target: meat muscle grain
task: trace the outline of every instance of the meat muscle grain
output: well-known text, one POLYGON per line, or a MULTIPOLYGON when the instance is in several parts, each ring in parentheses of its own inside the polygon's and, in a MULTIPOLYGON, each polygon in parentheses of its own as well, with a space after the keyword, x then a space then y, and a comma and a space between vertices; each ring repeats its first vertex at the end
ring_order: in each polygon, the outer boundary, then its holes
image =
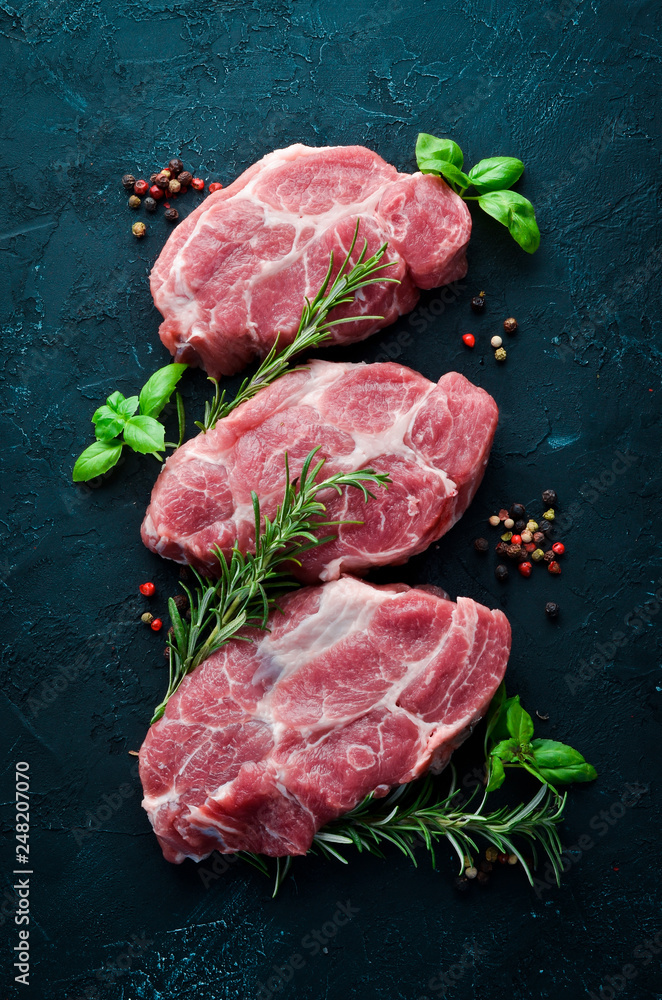
POLYGON ((287 450, 292 476, 298 475, 306 455, 319 444, 326 461, 323 476, 369 467, 392 476, 389 490, 378 489, 367 505, 356 488, 325 497, 329 519, 361 521, 337 528, 337 539, 306 552, 297 574, 303 582, 337 579, 343 572, 362 573, 371 566, 402 563, 448 531, 467 508, 484 474, 499 414, 493 398, 458 373, 445 374, 436 385, 405 366, 388 363, 371 365, 312 361, 306 370, 289 373, 219 422, 214 429, 187 442, 168 459, 157 480, 142 528, 142 540, 153 551, 213 575, 219 565, 211 550, 215 544, 228 554, 236 540, 244 552, 255 543, 251 489, 259 495, 263 514, 272 516, 283 495, 285 476, 284 454, 287 450))
POLYGON ((440 770, 486 709, 505 672, 510 646, 510 628, 504 615, 461 597, 456 604, 436 594, 400 585, 377 587, 347 576, 333 583, 294 592, 270 618, 270 632, 253 633, 255 644, 232 640, 189 675, 169 702, 163 718, 151 727, 139 754, 145 808, 166 858, 174 862, 245 850, 276 856, 305 854, 320 826, 354 807, 367 793, 385 794, 390 787, 411 781, 430 768, 440 770))
POLYGON ((159 337, 177 360, 204 367, 211 376, 230 375, 269 351, 279 332, 281 345, 291 342, 297 329, 304 299, 318 293, 333 250, 337 269, 350 245, 358 217, 361 221, 359 247, 366 238, 370 254, 388 242, 389 276, 400 280, 400 285, 382 283, 359 291, 356 301, 334 315, 381 316, 335 327, 332 338, 341 344, 363 339, 415 307, 420 291, 448 283, 466 275, 465 249, 471 232, 471 219, 465 203, 438 176, 400 173, 370 149, 358 146, 312 148, 298 144, 266 155, 226 188, 209 196, 170 236, 150 275, 153 300, 163 316, 159 337))

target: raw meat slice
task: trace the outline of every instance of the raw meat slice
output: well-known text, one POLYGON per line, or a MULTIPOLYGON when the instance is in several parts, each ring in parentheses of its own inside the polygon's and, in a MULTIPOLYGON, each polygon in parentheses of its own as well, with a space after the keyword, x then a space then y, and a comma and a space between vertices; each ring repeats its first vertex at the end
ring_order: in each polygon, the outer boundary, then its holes
POLYGON ((188 676, 168 703, 164 717, 151 727, 139 754, 145 807, 166 859, 174 862, 245 850, 276 856, 307 853, 315 833, 325 822, 351 809, 370 792, 383 795, 393 786, 411 781, 430 768, 440 771, 483 714, 504 675, 510 648, 510 627, 504 615, 461 597, 455 604, 433 592, 435 588, 411 589, 405 585, 373 586, 350 576, 334 582, 292 593, 270 617, 270 633, 251 631, 254 643, 232 640, 188 676))
POLYGON ((150 275, 153 299, 164 318, 159 331, 161 339, 177 360, 203 367, 214 377, 236 373, 252 359, 265 356, 280 333, 280 345, 290 343, 296 333, 304 300, 315 296, 325 275, 332 250, 337 270, 351 243, 357 219, 361 217, 360 238, 352 262, 366 238, 370 255, 388 241, 387 259, 395 265, 387 270, 401 285, 381 284, 360 290, 355 302, 333 315, 382 315, 381 320, 363 320, 335 327, 333 339, 340 344, 363 339, 415 307, 421 288, 430 289, 466 275, 465 249, 471 232, 471 218, 465 203, 440 178, 430 175, 400 173, 371 150, 360 146, 310 148, 299 144, 269 153, 226 188, 209 196, 170 236, 150 275))
POLYGON ((289 373, 219 422, 214 430, 197 436, 169 457, 157 480, 141 531, 144 543, 155 552, 213 575, 219 565, 211 550, 215 544, 228 554, 236 539, 244 552, 254 544, 254 522, 250 493, 253 488, 259 496, 263 514, 272 517, 284 491, 284 451, 288 454, 292 476, 298 475, 306 455, 318 444, 327 460, 323 475, 369 467, 391 474, 392 482, 388 490, 378 489, 367 504, 355 488, 325 497, 329 519, 356 519, 364 523, 339 527, 336 540, 305 553, 297 575, 303 582, 337 579, 342 572, 362 573, 371 566, 403 563, 449 530, 468 506, 483 476, 497 423, 498 409, 491 396, 458 373, 445 374, 436 385, 405 366, 389 363, 371 365, 312 361, 307 370, 289 373))

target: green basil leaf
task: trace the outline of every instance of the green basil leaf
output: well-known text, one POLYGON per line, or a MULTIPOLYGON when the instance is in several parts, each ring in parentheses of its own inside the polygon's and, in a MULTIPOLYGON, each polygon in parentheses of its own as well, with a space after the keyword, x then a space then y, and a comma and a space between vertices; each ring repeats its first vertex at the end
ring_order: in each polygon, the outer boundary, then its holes
POLYGON ((468 174, 469 179, 479 193, 483 193, 510 188, 521 176, 524 170, 524 165, 521 160, 511 157, 491 157, 480 161, 472 167, 468 174))
POLYGON ((510 735, 517 743, 520 746, 530 743, 534 732, 534 727, 531 717, 521 706, 519 700, 519 696, 515 696, 510 705, 507 711, 506 722, 508 731, 510 735))
POLYGON ((505 698, 501 706, 501 709, 496 720, 491 736, 493 744, 509 739, 510 735, 508 731, 506 719, 508 710, 511 704, 515 701, 518 696, 513 696, 509 698, 505 698))
POLYGON ((118 413, 128 418, 135 414, 138 408, 139 402, 138 396, 133 396, 127 398, 120 402, 117 408, 118 413))
POLYGON ((597 772, 593 766, 587 762, 581 753, 573 748, 557 741, 542 739, 536 739, 531 744, 536 768, 542 774, 546 781, 555 784, 567 784, 594 780, 597 776, 597 772))
POLYGON ((180 363, 172 363, 156 371, 148 380, 140 391, 139 402, 141 416, 158 417, 188 366, 180 363))
POLYGON ((463 167, 463 155, 459 146, 453 140, 440 138, 424 133, 419 133, 416 144, 416 157, 419 170, 424 173, 439 173, 441 163, 451 163, 459 169, 463 167))
POLYGON ((488 781, 486 787, 486 794, 498 788, 503 784, 505 777, 505 771, 504 766, 500 758, 496 757, 491 757, 488 766, 488 781))
POLYGON ((72 476, 74 482, 83 482, 88 481, 106 472, 118 462, 122 449, 122 442, 118 440, 108 441, 98 440, 84 450, 77 460, 74 466, 72 476))
POLYGON ((478 204, 485 212, 507 227, 515 240, 526 252, 533 253, 538 249, 540 241, 540 234, 535 217, 534 209, 531 203, 519 194, 509 190, 502 190, 488 193, 479 197, 478 204))
POLYGON ((515 760, 519 746, 516 740, 510 739, 499 742, 491 752, 491 757, 496 757, 505 762, 511 762, 515 760))
POLYGON ((116 437, 123 429, 125 420, 109 407, 106 404, 97 409, 93 415, 92 421, 95 426, 95 434, 98 440, 109 441, 116 437))
POLYGON ((451 163, 441 163, 439 167, 439 173, 450 183, 457 186, 463 190, 469 187, 471 183, 467 175, 462 172, 458 167, 451 163))
POLYGON ((123 394, 119 391, 115 391, 107 398, 106 402, 109 408, 115 412, 119 412, 119 408, 122 403, 125 402, 125 398, 123 394))
POLYGON ((147 454, 164 450, 165 430, 162 424, 154 418, 142 415, 130 417, 124 428, 124 442, 135 451, 143 454, 147 454))
POLYGON ((497 690, 490 703, 486 717, 486 727, 484 745, 486 756, 489 747, 492 741, 491 737, 500 719, 506 697, 506 691, 505 684, 503 681, 497 690))

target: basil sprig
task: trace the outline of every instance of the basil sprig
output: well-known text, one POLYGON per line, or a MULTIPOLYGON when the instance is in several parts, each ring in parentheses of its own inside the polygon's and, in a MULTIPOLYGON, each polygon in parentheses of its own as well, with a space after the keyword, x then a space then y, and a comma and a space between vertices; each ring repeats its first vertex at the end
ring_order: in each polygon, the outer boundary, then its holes
POLYGON ((462 199, 477 201, 481 209, 507 227, 516 242, 528 253, 534 253, 539 247, 540 235, 533 206, 525 197, 509 189, 522 177, 524 165, 521 160, 511 157, 492 157, 481 160, 466 173, 462 170, 464 159, 461 149, 454 141, 423 133, 419 133, 416 145, 416 158, 420 172, 441 175, 462 199), (471 188, 475 189, 477 195, 465 195, 466 191, 471 188))
POLYGON ((587 762, 580 752, 563 743, 546 739, 533 739, 534 727, 532 717, 522 708, 518 695, 507 699, 503 683, 492 701, 488 712, 485 742, 488 770, 487 793, 500 787, 505 779, 505 769, 509 767, 523 768, 555 791, 557 786, 594 780, 597 776, 595 768, 587 762))
MULTIPOLYGON (((160 461, 160 454, 170 442, 165 442, 165 428, 158 419, 188 365, 172 363, 156 371, 143 386, 139 395, 126 398, 121 392, 115 391, 107 398, 106 403, 97 409, 92 417, 95 430, 96 441, 81 453, 73 467, 73 481, 78 482, 88 481, 106 472, 116 465, 125 446, 140 454, 152 454, 160 461)), ((180 397, 177 393, 177 409, 179 421, 180 445, 183 438, 183 405, 180 397)))

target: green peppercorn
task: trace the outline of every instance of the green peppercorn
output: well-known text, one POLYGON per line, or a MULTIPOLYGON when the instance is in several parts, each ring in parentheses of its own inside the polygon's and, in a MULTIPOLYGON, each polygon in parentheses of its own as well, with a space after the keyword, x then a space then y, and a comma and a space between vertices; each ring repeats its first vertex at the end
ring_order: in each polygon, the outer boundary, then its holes
POLYGON ((128 206, 132 209, 136 210, 136 209, 140 208, 141 200, 138 196, 134 194, 128 200, 128 206))
POLYGON ((550 522, 555 519, 555 510, 551 508, 544 512, 542 516, 546 521, 550 522))
POLYGON ((510 542, 513 533, 510 531, 506 531, 505 533, 500 536, 502 541, 505 542, 510 542))
POLYGON ((543 560, 544 556, 544 552, 541 548, 536 548, 531 554, 531 559, 535 562, 539 562, 543 560))
POLYGON ((146 624, 151 624, 154 619, 154 617, 150 612, 146 612, 141 615, 141 621, 146 624))
POLYGON ((179 218, 179 214, 177 210, 173 208, 167 208, 164 214, 167 221, 172 223, 176 222, 179 218))
POLYGON ((132 174, 128 173, 121 178, 121 183, 125 190, 129 191, 133 191, 134 186, 136 182, 136 178, 132 174))

